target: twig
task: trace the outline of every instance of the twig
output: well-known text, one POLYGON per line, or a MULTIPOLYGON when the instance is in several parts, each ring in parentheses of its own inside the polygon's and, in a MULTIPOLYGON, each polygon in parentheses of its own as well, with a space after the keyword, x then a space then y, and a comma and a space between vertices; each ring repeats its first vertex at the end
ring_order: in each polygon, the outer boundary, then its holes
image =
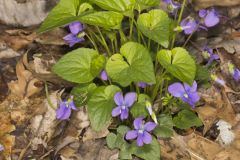
POLYGON ((18 160, 22 160, 26 152, 30 146, 32 142, 30 141, 27 146, 23 149, 22 150, 19 156, 18 160))

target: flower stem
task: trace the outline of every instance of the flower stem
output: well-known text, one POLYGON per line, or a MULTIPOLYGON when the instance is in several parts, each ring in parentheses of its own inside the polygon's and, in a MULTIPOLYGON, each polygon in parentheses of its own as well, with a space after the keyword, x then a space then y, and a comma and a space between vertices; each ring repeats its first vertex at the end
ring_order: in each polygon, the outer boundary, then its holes
POLYGON ((114 40, 111 40, 112 52, 112 53, 116 53, 115 52, 114 40))
POLYGON ((184 47, 185 47, 191 38, 192 36, 197 30, 200 25, 200 24, 199 22, 195 29, 188 37, 183 46, 184 47))
POLYGON ((151 39, 148 38, 148 48, 150 52, 151 43, 151 39))
MULTIPOLYGON (((183 0, 183 1, 180 13, 177 21, 177 25, 179 25, 180 21, 181 22, 184 9, 184 8, 186 4, 186 0, 183 0)), ((178 33, 175 33, 174 32, 172 41, 171 46, 171 50, 174 46, 175 42, 177 34, 178 33)))
POLYGON ((135 85, 137 94, 140 94, 140 90, 139 89, 138 84, 135 85))
POLYGON ((152 100, 154 101, 158 93, 159 88, 161 84, 164 79, 164 77, 166 73, 166 71, 162 71, 162 72, 163 73, 158 76, 156 81, 157 81, 152 93, 152 100))
POLYGON ((104 37, 103 36, 102 32, 101 31, 99 28, 99 27, 96 26, 97 29, 99 33, 102 40, 104 46, 107 51, 108 55, 111 56, 111 53, 109 48, 104 37))
POLYGON ((194 33, 196 32, 192 32, 188 37, 183 46, 184 47, 185 47, 191 38, 193 34, 194 33))
POLYGON ((147 44, 145 40, 143 34, 142 36, 141 32, 138 27, 137 24, 136 20, 134 18, 134 23, 138 31, 138 42, 141 43, 140 41, 142 41, 139 39, 143 39, 142 40, 144 44, 146 48, 147 46, 147 44))
POLYGON ((160 75, 157 79, 156 85, 155 86, 153 90, 151 98, 152 98, 152 101, 154 101, 158 93, 159 88, 162 80, 161 81, 161 77, 160 75))
POLYGON ((130 20, 131 21, 130 24, 130 28, 129 37, 131 41, 132 38, 133 31, 134 21, 134 16, 132 16, 130 20))
POLYGON ((98 49, 98 48, 94 40, 86 33, 87 38, 88 38, 94 47, 97 52, 99 52, 98 49))
POLYGON ((156 72, 157 71, 158 61, 158 57, 157 57, 160 46, 158 43, 157 50, 157 51, 155 59, 154 71, 156 72))
POLYGON ((48 101, 49 106, 55 110, 56 109, 53 104, 50 98, 48 90, 47 82, 45 82, 45 92, 47 99, 47 103, 48 101))
POLYGON ((114 44, 115 46, 115 52, 118 52, 118 45, 117 32, 115 34, 114 44))
POLYGON ((121 43, 124 44, 127 40, 127 39, 123 31, 121 30, 123 29, 119 29, 119 31, 121 39, 121 43))

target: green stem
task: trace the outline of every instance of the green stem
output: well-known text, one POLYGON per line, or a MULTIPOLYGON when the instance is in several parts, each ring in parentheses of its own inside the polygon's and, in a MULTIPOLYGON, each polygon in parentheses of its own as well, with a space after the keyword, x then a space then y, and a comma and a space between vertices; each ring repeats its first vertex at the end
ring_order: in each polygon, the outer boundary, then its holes
POLYGON ((151 39, 148 38, 148 48, 150 52, 151 43, 151 39))
MULTIPOLYGON (((154 64, 155 73, 157 70, 158 60, 158 56, 157 58, 158 54, 156 54, 155 61, 155 66, 154 64)), ((157 49, 157 53, 158 53, 160 46, 158 43, 157 49)))
POLYGON ((159 88, 161 84, 164 79, 164 75, 166 74, 166 71, 163 71, 165 72, 161 72, 163 73, 158 76, 156 81, 157 81, 152 93, 152 100, 154 101, 158 93, 159 88))
POLYGON ((177 23, 179 24, 181 22, 184 9, 186 4, 186 0, 183 0, 183 1, 180 13, 178 19, 177 23))
POLYGON ((196 31, 200 24, 200 22, 196 27, 196 28, 188 37, 183 46, 184 47, 185 47, 193 35, 196 31))
POLYGON ((194 33, 196 32, 192 32, 188 37, 183 46, 184 47, 185 47, 191 38, 193 34, 194 33))
MULTIPOLYGON (((163 89, 164 79, 163 79, 161 83, 160 88, 159 94, 160 100, 161 100, 162 94, 163 89)), ((160 102, 158 103, 157 112, 158 113, 162 107, 161 106, 161 101, 160 102)))
POLYGON ((104 37, 103 36, 102 32, 101 31, 99 28, 99 27, 96 26, 97 29, 99 33, 102 40, 104 46, 107 51, 108 55, 111 56, 111 53, 109 48, 104 37))
POLYGON ((112 52, 112 53, 116 53, 115 52, 114 40, 111 40, 112 52))
MULTIPOLYGON (((97 39, 97 41, 101 43, 101 46, 102 44, 104 47, 104 43, 100 37, 93 31, 89 29, 90 37, 92 37, 92 35, 97 39)), ((93 39, 94 38, 92 38, 92 39, 93 39)))
POLYGON ((47 103, 48 101, 49 106, 55 110, 56 109, 53 104, 50 98, 48 90, 47 82, 45 82, 45 92, 47 99, 47 103))
POLYGON ((124 44, 127 40, 127 39, 123 31, 121 30, 123 29, 119 29, 119 31, 121 39, 121 43, 124 44))
MULTIPOLYGON (((186 4, 186 0, 183 0, 183 1, 180 13, 178 19, 177 24, 178 26, 180 22, 181 22, 184 9, 186 4)), ((178 33, 174 33, 173 36, 171 47, 172 49, 174 46, 175 42, 177 34, 178 33)))
POLYGON ((117 32, 115 34, 114 44, 115 46, 115 51, 118 52, 118 45, 117 32))
POLYGON ((145 40, 143 35, 142 35, 140 30, 138 28, 136 20, 134 20, 134 23, 138 31, 140 37, 139 38, 139 43, 142 43, 140 42, 140 38, 141 38, 146 48, 147 46, 147 44, 145 40))
POLYGON ((153 90, 151 98, 152 98, 152 101, 154 101, 158 93, 159 88, 161 81, 162 81, 160 75, 158 79, 157 77, 157 81, 155 86, 153 90))
POLYGON ((94 40, 86 33, 87 38, 89 39, 93 46, 94 46, 95 50, 99 52, 98 49, 98 48, 94 40))
POLYGON ((131 41, 132 38, 133 30, 134 20, 134 16, 132 16, 130 20, 131 21, 130 24, 130 30, 129 37, 131 41))
POLYGON ((140 90, 139 89, 138 84, 134 85, 136 86, 136 90, 137 94, 140 94, 140 90))

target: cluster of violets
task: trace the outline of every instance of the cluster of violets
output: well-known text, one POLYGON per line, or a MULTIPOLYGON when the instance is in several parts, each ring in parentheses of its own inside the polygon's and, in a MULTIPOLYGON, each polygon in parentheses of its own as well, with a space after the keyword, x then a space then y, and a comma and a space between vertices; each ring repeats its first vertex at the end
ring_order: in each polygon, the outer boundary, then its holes
POLYGON ((213 8, 209 9, 201 9, 199 12, 199 14, 200 20, 197 20, 190 16, 189 16, 182 20, 180 24, 181 28, 184 32, 186 35, 190 35, 194 33, 196 31, 202 29, 207 30, 209 28, 216 26, 220 21, 219 15, 215 9, 213 8))
MULTIPOLYGON (((151 103, 147 101, 146 106, 147 109, 151 117, 153 118, 154 122, 149 122, 145 123, 143 117, 139 117, 135 119, 133 124, 134 128, 134 130, 131 130, 127 132, 125 137, 128 141, 129 140, 137 139, 137 146, 141 147, 142 146, 145 144, 150 144, 152 140, 152 137, 150 133, 157 125, 157 122, 156 117, 153 111, 152 110, 151 103)), ((117 106, 112 110, 112 116, 115 117, 120 116, 121 121, 122 120, 124 120, 128 119, 129 115, 129 110, 136 101, 137 99, 137 95, 135 92, 131 92, 127 93, 124 97, 122 92, 117 92, 114 97, 114 100, 117 106)))
MULTIPOLYGON (((137 146, 142 146, 145 144, 151 144, 152 138, 150 132, 154 130, 158 123, 155 113, 153 112, 151 103, 148 101, 146 101, 146 108, 149 114, 154 122, 145 122, 143 117, 139 117, 135 119, 133 123, 134 129, 127 132, 125 136, 126 140, 131 140, 136 139, 137 146)), ((196 31, 200 29, 206 29, 212 27, 218 24, 220 20, 219 16, 215 9, 211 8, 212 9, 203 9, 199 11, 200 20, 195 20, 193 17, 189 16, 182 20, 180 24, 181 30, 187 35, 193 34, 196 31)), ((197 84, 195 80, 191 86, 189 84, 178 82, 172 84, 168 87, 168 91, 173 97, 180 98, 184 102, 189 104, 193 108, 195 107, 200 98, 197 91, 197 84)), ((122 92, 118 92, 114 95, 114 99, 116 106, 112 111, 112 117, 117 117, 119 116, 122 121, 128 119, 129 115, 129 110, 137 100, 137 94, 133 92, 126 93, 124 97, 122 92)), ((84 41, 84 32, 85 26, 79 22, 73 22, 68 26, 71 33, 64 37, 65 42, 71 47, 76 44, 84 41)), ((59 107, 56 112, 56 118, 60 120, 68 120, 71 114, 72 110, 77 110, 77 109, 73 101, 73 96, 68 99, 60 102, 59 107)), ((204 45, 202 54, 205 59, 208 59, 207 65, 209 65, 215 60, 219 60, 219 56, 212 51, 214 50, 204 45)), ((181 9, 181 4, 172 0, 163 0, 167 5, 168 9, 170 13, 175 14, 180 7, 181 9)), ((240 81, 240 70, 231 63, 228 64, 230 73, 236 81, 240 81)), ((214 81, 222 86, 225 86, 225 81, 212 74, 211 77, 214 81)), ((107 81, 109 78, 106 71, 102 70, 99 76, 102 81, 107 81)), ((138 87, 143 89, 151 85, 144 82, 140 82, 136 84, 138 87)), ((4 147, 0 144, 0 150, 4 147)))
MULTIPOLYGON (((187 35, 193 34, 196 31, 202 29, 206 30, 209 28, 216 26, 220 21, 219 15, 215 9, 213 8, 209 9, 201 9, 199 12, 199 14, 200 20, 196 20, 196 19, 190 16, 187 17, 181 21, 180 26, 181 30, 187 35)), ((63 38, 67 44, 71 47, 78 43, 80 43, 84 41, 84 37, 85 33, 83 32, 85 28, 85 26, 79 22, 74 22, 68 25, 70 32, 68 35, 63 38)), ((163 0, 167 5, 168 11, 173 14, 176 14, 179 9, 181 8, 181 4, 173 0, 163 0)))
MULTIPOLYGON (((202 29, 206 30, 209 28, 216 26, 220 21, 219 15, 215 9, 213 8, 209 9, 201 9, 199 12, 198 17, 199 15, 199 20, 197 20, 191 16, 189 16, 183 19, 180 24, 180 30, 185 31, 183 32, 187 35, 190 35, 194 33, 196 31, 202 29)), ((167 5, 167 7, 170 13, 175 14, 176 14, 179 9, 181 8, 181 4, 173 0, 163 0, 167 5)))
MULTIPOLYGON (((240 82, 240 69, 235 66, 235 65, 230 62, 228 64, 228 68, 229 72, 232 77, 236 82, 240 82)), ((221 86, 225 86, 226 82, 222 79, 220 78, 215 74, 211 74, 211 79, 217 84, 221 86)))

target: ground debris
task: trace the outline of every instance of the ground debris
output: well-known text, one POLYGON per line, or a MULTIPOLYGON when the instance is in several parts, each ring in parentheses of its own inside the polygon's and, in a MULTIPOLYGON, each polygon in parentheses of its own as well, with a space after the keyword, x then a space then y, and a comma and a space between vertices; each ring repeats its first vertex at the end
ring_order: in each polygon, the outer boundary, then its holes
POLYGON ((227 7, 233 6, 240 5, 240 1, 238 0, 223 0, 219 1, 213 0, 192 0, 194 4, 195 7, 198 8, 205 8, 215 6, 225 6, 223 7, 229 6, 227 7))

